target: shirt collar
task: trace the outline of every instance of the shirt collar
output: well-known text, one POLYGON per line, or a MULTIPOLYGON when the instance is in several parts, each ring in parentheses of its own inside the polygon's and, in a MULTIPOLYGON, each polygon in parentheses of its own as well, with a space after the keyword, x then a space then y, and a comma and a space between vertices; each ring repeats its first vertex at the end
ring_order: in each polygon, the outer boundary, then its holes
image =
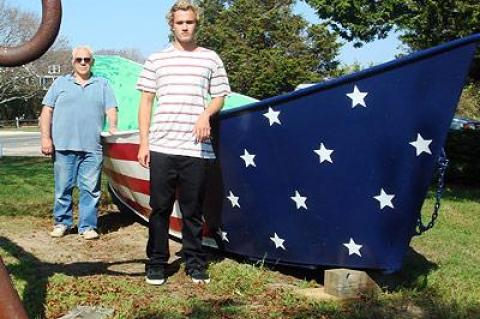
MULTIPOLYGON (((91 75, 86 84, 87 85, 94 83, 98 81, 98 77, 93 74, 93 72, 92 71, 91 75)), ((76 83, 75 81, 75 77, 74 77, 73 73, 71 73, 67 75, 67 78, 68 80, 73 82, 76 83)))

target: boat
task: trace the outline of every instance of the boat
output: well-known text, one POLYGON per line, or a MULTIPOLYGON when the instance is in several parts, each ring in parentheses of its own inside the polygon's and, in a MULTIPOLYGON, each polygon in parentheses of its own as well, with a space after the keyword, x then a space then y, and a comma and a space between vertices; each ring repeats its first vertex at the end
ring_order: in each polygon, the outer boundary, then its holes
MULTIPOLYGON (((306 267, 335 267, 378 270, 393 272, 400 269, 412 238, 417 232, 421 209, 431 182, 480 37, 478 34, 422 51, 355 73, 320 83, 289 93, 259 101, 240 95, 230 101, 219 115, 214 142, 217 158, 204 209, 205 219, 204 244, 225 252, 268 263, 306 267)), ((148 222, 149 208, 149 172, 137 163, 138 137, 136 123, 139 94, 135 89, 135 82, 142 66, 117 57, 97 57, 94 73, 109 78, 119 99, 120 133, 104 136, 104 170, 109 179, 109 187, 116 200, 148 222)), ((181 214, 176 204, 170 222, 170 235, 181 239, 181 214)))

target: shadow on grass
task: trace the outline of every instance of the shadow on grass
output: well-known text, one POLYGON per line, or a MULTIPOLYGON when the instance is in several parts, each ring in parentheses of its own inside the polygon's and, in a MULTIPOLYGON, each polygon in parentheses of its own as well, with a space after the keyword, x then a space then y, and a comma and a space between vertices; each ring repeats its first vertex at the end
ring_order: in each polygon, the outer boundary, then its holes
POLYGON ((45 306, 48 281, 49 277, 56 274, 63 274, 69 276, 75 277, 99 275, 122 276, 143 276, 144 272, 138 273, 128 273, 112 270, 112 267, 122 265, 133 263, 143 263, 144 259, 138 259, 108 263, 104 262, 80 262, 68 264, 60 264, 43 262, 7 238, 0 236, 0 247, 20 262, 11 265, 7 265, 7 269, 10 274, 16 278, 25 282, 25 287, 23 293, 23 303, 28 313, 31 318, 45 318, 45 306))
MULTIPOLYGON (((26 251, 6 237, 0 236, 0 247, 19 262, 7 266, 8 273, 18 279, 25 282, 25 287, 22 295, 22 299, 26 310, 31 318, 44 318, 45 314, 46 296, 49 277, 57 274, 61 274, 72 277, 92 276, 97 275, 120 276, 127 276, 132 277, 144 276, 144 272, 125 272, 114 270, 118 266, 141 263, 145 263, 145 259, 134 259, 125 261, 107 262, 79 262, 67 264, 48 263, 40 260, 30 253, 26 251)), ((134 215, 117 212, 112 212, 98 216, 99 233, 104 234, 117 231, 122 228, 129 226, 137 221, 134 215)), ((179 271, 181 262, 184 260, 180 258, 167 266, 167 275, 170 276, 179 271)))
POLYGON ((116 212, 108 211, 100 213, 98 217, 97 224, 98 230, 100 234, 106 234, 118 231, 119 229, 127 227, 137 222, 138 222, 137 218, 132 214, 124 212, 120 210, 120 211, 116 212))
MULTIPOLYGON (((410 246, 405 257, 404 264, 401 271, 391 274, 387 274, 378 270, 366 270, 369 275, 382 287, 388 291, 396 291, 400 289, 408 287, 423 288, 427 286, 427 279, 430 272, 438 268, 437 264, 431 262, 413 249, 410 246)), ((262 260, 252 259, 211 249, 209 251, 212 256, 212 260, 220 260, 223 258, 229 258, 241 263, 247 263, 262 266, 272 271, 276 271, 285 275, 294 277, 301 280, 314 281, 322 285, 324 284, 324 271, 330 269, 341 268, 343 267, 317 267, 315 266, 302 268, 294 265, 290 266, 282 264, 274 264, 266 262, 262 260)))
MULTIPOLYGON (((394 298, 389 299, 386 294, 375 294, 341 302, 341 310, 331 308, 322 303, 315 303, 307 309, 296 309, 292 312, 286 308, 285 317, 292 318, 386 318, 451 319, 480 318, 480 302, 468 306, 462 305, 454 300, 448 300, 436 289, 428 285, 429 274, 438 269, 438 265, 430 261, 424 256, 410 247, 406 254, 403 268, 398 272, 389 274, 376 270, 365 270, 381 288, 384 293, 397 293, 394 298)), ((320 284, 324 285, 324 271, 331 268, 305 269, 280 265, 264 264, 267 269, 303 280, 313 280, 320 284)), ((244 258, 241 262, 248 262, 244 258)))
MULTIPOLYGON (((478 304, 466 307, 459 305, 454 301, 445 300, 440 293, 431 288, 426 288, 428 273, 438 267, 411 249, 407 255, 404 270, 396 274, 390 275, 381 275, 377 282, 388 290, 403 290, 407 292, 392 300, 381 296, 366 297, 356 300, 343 302, 334 306, 328 303, 316 302, 306 302, 298 299, 298 305, 282 305, 274 311, 282 310, 277 318, 323 318, 327 319, 360 318, 419 318, 423 319, 480 318, 480 309, 478 304)), ((127 273, 111 270, 114 266, 141 262, 145 260, 134 260, 115 262, 81 262, 69 264, 44 263, 8 239, 0 236, 0 247, 20 262, 7 266, 9 273, 18 279, 26 282, 23 294, 23 300, 26 310, 32 318, 45 318, 45 307, 49 277, 55 274, 62 274, 74 277, 98 275, 121 276, 143 276, 143 272, 135 273, 127 273)), ((239 303, 234 299, 197 299, 190 303, 188 309, 182 308, 177 310, 171 309, 163 311, 147 312, 139 311, 132 319, 173 318, 240 318, 249 317, 254 310, 250 309, 248 303, 239 303)), ((302 270, 286 267, 275 266, 270 269, 301 278, 319 278, 320 270, 302 270)))

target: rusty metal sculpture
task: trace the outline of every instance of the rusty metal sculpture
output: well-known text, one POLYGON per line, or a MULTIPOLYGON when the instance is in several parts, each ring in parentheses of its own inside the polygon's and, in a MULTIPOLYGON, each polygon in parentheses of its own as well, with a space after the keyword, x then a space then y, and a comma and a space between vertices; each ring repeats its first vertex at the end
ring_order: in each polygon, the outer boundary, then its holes
POLYGON ((14 47, 4 47, 0 46, 0 66, 4 66, 11 67, 23 65, 36 59, 43 55, 50 47, 54 42, 59 32, 62 12, 61 5, 61 0, 42 0, 42 19, 41 24, 38 30, 31 40, 20 46, 14 47))
POLYGON ((19 319, 28 319, 27 314, 23 306, 17 293, 14 289, 10 281, 10 278, 1 258, 0 259, 0 318, 19 319))
MULTIPOLYGON (((43 55, 50 47, 54 42, 58 34, 60 27, 62 11, 61 6, 61 0, 42 0, 42 19, 41 24, 37 32, 31 40, 21 46, 15 47, 0 47, 0 66, 11 67, 23 65, 36 59, 43 55)), ((17 293, 13 287, 8 273, 0 256, 0 318, 19 319, 28 319, 28 316, 17 293)))

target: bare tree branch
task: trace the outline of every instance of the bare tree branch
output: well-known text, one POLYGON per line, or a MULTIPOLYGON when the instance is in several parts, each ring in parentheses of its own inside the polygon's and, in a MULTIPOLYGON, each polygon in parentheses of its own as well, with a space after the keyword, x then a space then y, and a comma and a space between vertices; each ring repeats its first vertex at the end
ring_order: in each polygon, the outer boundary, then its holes
MULTIPOLYGON (((63 73, 69 72, 70 68, 70 51, 68 40, 64 37, 60 36, 47 53, 38 60, 22 67, 6 68, 0 68, 0 119, 10 118, 25 113, 33 115, 37 113, 41 107, 40 103, 40 99, 45 92, 42 84, 42 78, 49 75, 49 65, 60 65, 63 73)), ((4 0, 0 0, 0 45, 9 46, 13 46, 18 45, 31 38, 37 30, 40 23, 40 19, 38 15, 30 12, 26 12, 12 6, 7 5, 4 0)))

